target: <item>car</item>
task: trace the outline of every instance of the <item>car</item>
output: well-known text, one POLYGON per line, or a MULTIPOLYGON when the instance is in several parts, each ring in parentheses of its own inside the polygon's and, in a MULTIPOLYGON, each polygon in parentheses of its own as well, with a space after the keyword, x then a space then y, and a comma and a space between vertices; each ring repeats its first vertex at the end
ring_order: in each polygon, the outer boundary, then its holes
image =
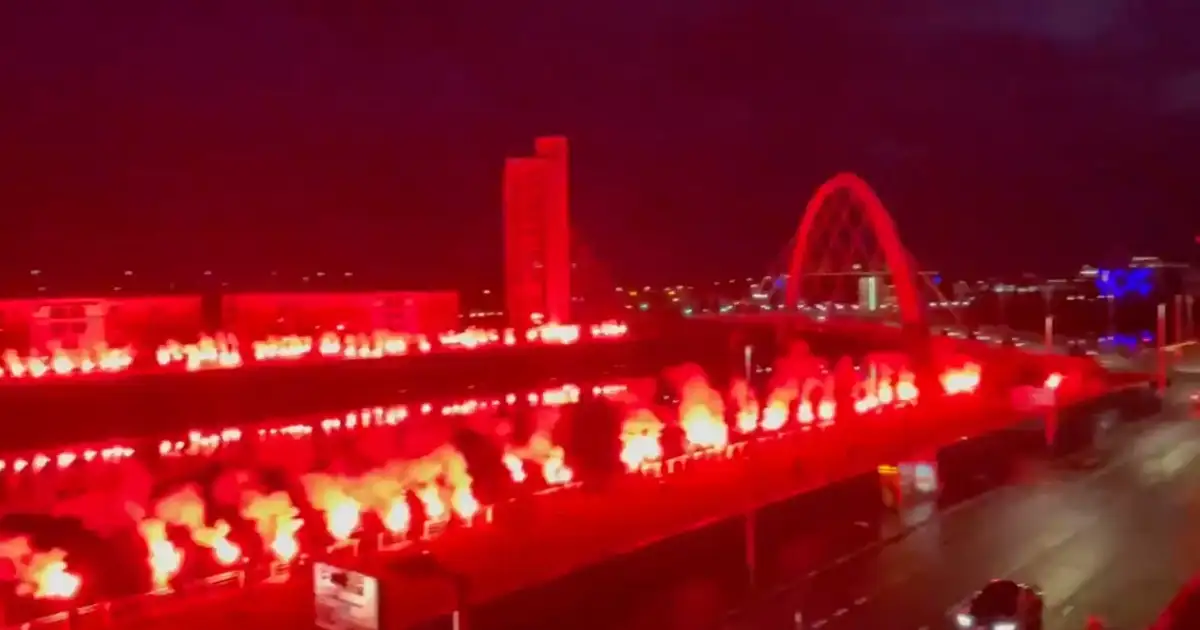
POLYGON ((1043 618, 1044 604, 1041 590, 1035 586, 1020 583, 1010 580, 992 580, 951 612, 952 627, 958 630, 1041 630, 1043 626, 1043 618))

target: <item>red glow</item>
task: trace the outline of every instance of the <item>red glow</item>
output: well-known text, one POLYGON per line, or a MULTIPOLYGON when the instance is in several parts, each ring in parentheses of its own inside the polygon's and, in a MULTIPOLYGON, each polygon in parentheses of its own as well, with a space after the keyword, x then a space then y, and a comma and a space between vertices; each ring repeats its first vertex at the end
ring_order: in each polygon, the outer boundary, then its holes
POLYGON ((80 576, 69 571, 65 562, 60 560, 56 560, 45 565, 37 579, 37 588, 33 594, 34 598, 51 599, 73 599, 80 591, 83 582, 80 576))
POLYGON ((151 362, 160 369, 181 369, 188 372, 238 368, 248 365, 289 361, 377 359, 443 351, 476 350, 500 345, 513 346, 522 340, 526 343, 544 345, 571 345, 585 340, 604 340, 626 337, 628 327, 621 322, 609 321, 584 328, 577 325, 544 324, 520 333, 514 329, 489 329, 471 328, 443 333, 432 339, 423 335, 411 335, 382 330, 365 333, 326 332, 318 338, 300 335, 267 336, 243 346, 235 335, 228 333, 201 336, 189 343, 170 340, 161 344, 141 362, 136 347, 111 348, 99 343, 82 350, 57 349, 47 354, 31 352, 25 356, 12 349, 0 352, 0 379, 28 380, 137 372, 152 369, 151 362))
POLYGON ((162 520, 151 518, 142 521, 139 525, 139 529, 147 545, 148 551, 148 562, 151 573, 151 581, 156 590, 170 590, 170 583, 182 567, 184 557, 182 551, 167 537, 166 524, 162 520))
MULTIPOLYGON (((223 521, 209 522, 205 494, 187 486, 161 498, 137 521, 146 545, 146 560, 155 590, 161 592, 192 579, 193 556, 209 567, 244 567, 264 552, 274 562, 284 565, 327 552, 300 534, 306 525, 328 540, 359 543, 370 533, 427 541, 468 527, 485 536, 492 517, 492 507, 480 503, 464 455, 445 442, 425 455, 375 461, 366 469, 294 473, 296 493, 244 490, 234 494, 233 506, 253 530, 239 530, 236 543, 231 539, 229 525, 223 521), (456 526, 430 528, 430 523, 456 526), (312 514, 307 524, 300 514, 312 514)), ((833 373, 815 361, 776 372, 779 381, 765 394, 763 407, 745 383, 735 381, 726 395, 715 390, 698 368, 668 372, 679 393, 678 407, 664 407, 620 384, 593 385, 592 394, 615 397, 624 407, 620 461, 631 474, 673 475, 681 462, 714 461, 743 456, 742 445, 731 439, 730 428, 736 428, 746 442, 788 446, 824 433, 823 428, 849 420, 875 431, 898 418, 888 412, 920 404, 915 378, 902 359, 873 362, 833 373), (846 406, 834 389, 849 387, 846 406), (666 435, 679 435, 680 444, 663 444, 666 435), (672 422, 679 431, 670 434, 662 429, 672 422), (681 453, 665 461, 664 452, 681 453)), ((586 390, 571 384, 544 390, 444 402, 356 408, 334 417, 211 432, 195 431, 159 443, 159 457, 207 457, 247 440, 258 440, 262 452, 305 441, 316 433, 356 432, 370 442, 374 428, 391 427, 424 415, 462 416, 527 402, 548 416, 557 417, 559 406, 578 402, 586 390)), ((525 445, 502 441, 501 463, 513 482, 534 485, 540 491, 571 492, 576 476, 564 447, 555 443, 552 423, 541 423, 525 445)), ((8 472, 25 474, 51 466, 68 467, 81 462, 126 461, 133 451, 116 446, 106 460, 102 450, 77 447, 55 455, 39 454, 8 460, 8 472)), ((948 392, 969 401, 977 390, 983 367, 968 363, 945 371, 941 382, 948 392)), ((80 587, 63 564, 48 563, 43 597, 73 597, 80 587)))
POLYGON ((60 376, 85 375, 95 373, 116 373, 128 370, 133 363, 134 355, 132 348, 110 348, 103 344, 97 344, 87 349, 81 350, 55 350, 48 356, 33 353, 27 356, 20 356, 16 351, 6 350, 0 360, 0 377, 25 378, 41 378, 49 376, 60 376))
POLYGON ((0 541, 0 549, 5 557, 11 561, 20 581, 17 587, 18 594, 25 595, 38 599, 63 600, 74 599, 80 592, 83 582, 82 578, 67 567, 67 552, 57 548, 46 551, 38 551, 31 547, 27 538, 21 537, 0 541))
POLYGON ((160 346, 156 353, 156 360, 160 366, 165 367, 177 364, 183 365, 187 371, 197 371, 218 368, 226 369, 243 366, 243 361, 236 336, 219 333, 214 337, 203 335, 194 343, 186 344, 170 341, 160 346))
POLYGON ((505 163, 504 182, 505 293, 507 297, 507 312, 511 322, 519 326, 548 322, 564 322, 570 319, 571 294, 570 290, 571 274, 568 179, 568 143, 565 137, 542 137, 535 140, 535 156, 508 158, 505 163))
POLYGON ((981 383, 980 366, 973 363, 968 363, 960 368, 954 368, 944 371, 940 377, 940 381, 945 394, 952 396, 975 393, 981 383))
POLYGON ((661 442, 663 423, 649 409, 637 409, 624 421, 621 438, 623 447, 619 457, 629 471, 638 470, 651 463, 661 461, 663 454, 661 442))
MULTIPOLYGON (((247 358, 256 363, 308 360, 376 359, 434 352, 473 350, 502 345, 515 345, 519 337, 514 329, 468 329, 443 333, 431 339, 421 335, 408 335, 381 330, 366 334, 343 334, 328 332, 317 339, 307 336, 273 336, 250 343, 254 352, 247 358)), ((187 371, 238 368, 244 365, 237 338, 228 334, 219 334, 213 337, 203 336, 196 343, 186 344, 171 341, 160 346, 156 354, 160 366, 183 365, 187 371)), ((584 329, 577 325, 546 324, 527 330, 523 336, 526 343, 552 345, 570 345, 583 341, 585 331, 589 339, 610 339, 624 337, 628 332, 627 326, 618 322, 607 322, 584 329)))

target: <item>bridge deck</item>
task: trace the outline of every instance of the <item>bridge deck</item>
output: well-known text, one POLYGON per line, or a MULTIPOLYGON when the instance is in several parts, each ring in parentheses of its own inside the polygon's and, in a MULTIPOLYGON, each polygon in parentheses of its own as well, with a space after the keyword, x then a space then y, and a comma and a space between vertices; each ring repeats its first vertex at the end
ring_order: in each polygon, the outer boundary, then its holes
MULTIPOLYGON (((571 489, 497 507, 494 523, 438 539, 428 547, 444 568, 466 579, 469 603, 478 605, 712 522, 731 518, 842 479, 872 471, 880 462, 895 462, 971 436, 984 434, 1014 424, 1023 417, 1005 404, 970 397, 860 418, 823 430, 799 431, 749 442, 739 455, 691 460, 663 477, 628 475, 602 491, 571 489)), ((165 620, 161 615, 143 626, 131 621, 122 627, 160 627, 163 622, 211 627, 237 619, 239 627, 250 623, 293 624, 299 627, 312 621, 311 574, 301 570, 286 583, 255 587, 224 594, 220 606, 185 606, 165 620)), ((454 594, 444 577, 405 576, 396 572, 393 565, 376 558, 361 561, 367 570, 384 572, 390 588, 400 589, 386 607, 387 627, 402 627, 444 613, 454 607, 454 594)))

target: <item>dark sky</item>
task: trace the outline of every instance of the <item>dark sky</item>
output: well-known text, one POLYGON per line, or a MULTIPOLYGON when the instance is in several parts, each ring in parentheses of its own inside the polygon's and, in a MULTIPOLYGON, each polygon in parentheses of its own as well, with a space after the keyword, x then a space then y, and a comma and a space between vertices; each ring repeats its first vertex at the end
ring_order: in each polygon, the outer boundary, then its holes
POLYGON ((1064 269, 1129 253, 1195 254, 1190 234, 1200 231, 1200 197, 1194 177, 1200 129, 1200 49, 1196 3, 1186 0, 655 0, 561 1, 179 0, 168 2, 38 0, 0 3, 0 216, 6 269, 40 267, 70 274, 129 268, 174 274, 198 270, 372 270, 416 284, 474 284, 495 277, 500 257, 500 174, 503 155, 525 151, 536 133, 566 133, 573 143, 573 213, 578 235, 619 281, 673 281, 766 272, 786 243, 813 188, 838 170, 854 170, 871 182, 889 206, 910 249, 924 266, 978 272, 1064 269))

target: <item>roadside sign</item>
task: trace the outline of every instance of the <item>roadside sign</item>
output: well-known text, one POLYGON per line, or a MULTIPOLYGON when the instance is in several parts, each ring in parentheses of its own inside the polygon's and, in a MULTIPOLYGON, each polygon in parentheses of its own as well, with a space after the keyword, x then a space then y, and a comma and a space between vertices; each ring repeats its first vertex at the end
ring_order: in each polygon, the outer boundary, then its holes
POLYGON ((1025 412, 1039 411, 1052 407, 1056 404, 1056 393, 1054 389, 1044 387, 1020 386, 1012 389, 1012 404, 1018 411, 1025 412))
POLYGON ((341 569, 325 563, 317 562, 314 566, 315 621, 317 627, 327 630, 379 630, 379 586, 377 578, 357 572, 341 569))

